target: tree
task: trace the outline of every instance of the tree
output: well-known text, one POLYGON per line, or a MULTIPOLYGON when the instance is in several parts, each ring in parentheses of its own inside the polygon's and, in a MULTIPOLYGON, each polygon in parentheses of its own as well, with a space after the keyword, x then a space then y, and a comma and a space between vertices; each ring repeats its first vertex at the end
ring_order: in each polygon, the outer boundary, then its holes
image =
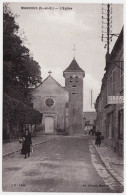
POLYGON ((28 102, 29 100, 28 101, 29 88, 32 87, 32 88, 38 85, 41 81, 41 73, 39 64, 31 57, 30 56, 29 52, 30 52, 28 48, 26 48, 22 40, 18 35, 19 30, 19 26, 16 22, 15 20, 16 16, 13 14, 8 5, 8 4, 5 3, 3 9, 3 63, 3 86, 4 92, 11 96, 11 97, 15 97, 20 100, 24 102, 28 102))
POLYGON ((11 97, 4 93, 3 96, 3 134, 4 138, 7 138, 7 123, 10 127, 10 135, 14 133, 14 129, 13 128, 15 123, 19 124, 20 128, 19 131, 17 131, 20 135, 23 134, 23 129, 24 125, 29 124, 40 124, 42 119, 42 114, 38 111, 34 109, 31 108, 22 102, 17 100, 17 99, 11 97))

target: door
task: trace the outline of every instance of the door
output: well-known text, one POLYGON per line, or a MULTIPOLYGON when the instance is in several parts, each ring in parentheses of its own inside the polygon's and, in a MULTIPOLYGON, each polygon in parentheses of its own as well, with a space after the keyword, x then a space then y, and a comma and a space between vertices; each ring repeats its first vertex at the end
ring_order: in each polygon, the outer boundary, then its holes
POLYGON ((53 133, 54 131, 54 118, 52 117, 46 117, 45 120, 45 133, 53 133))

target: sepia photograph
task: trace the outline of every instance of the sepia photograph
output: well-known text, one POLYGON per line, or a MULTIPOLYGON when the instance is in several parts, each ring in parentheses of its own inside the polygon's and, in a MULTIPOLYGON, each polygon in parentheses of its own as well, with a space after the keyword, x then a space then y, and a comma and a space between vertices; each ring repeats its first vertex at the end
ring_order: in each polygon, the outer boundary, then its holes
POLYGON ((56 193, 60 192, 77 193, 124 193, 124 4, 121 0, 119 4, 116 1, 108 2, 101 1, 92 3, 88 1, 84 2, 34 2, 23 1, 17 2, 13 1, 2 1, 3 18, 2 22, 3 46, 2 56, 3 64, 2 116, 2 192, 41 192, 56 193))

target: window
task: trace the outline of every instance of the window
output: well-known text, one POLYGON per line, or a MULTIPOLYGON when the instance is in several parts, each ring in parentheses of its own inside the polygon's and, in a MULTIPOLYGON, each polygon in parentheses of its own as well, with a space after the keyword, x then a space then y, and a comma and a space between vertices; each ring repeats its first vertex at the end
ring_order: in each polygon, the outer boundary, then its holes
POLYGON ((116 95, 117 89, 117 83, 116 70, 113 70, 111 76, 109 77, 108 84, 108 96, 111 96, 116 95))
POLYGON ((116 83, 117 85, 116 80, 116 70, 113 70, 112 75, 112 95, 116 95, 116 87, 117 89, 116 83))
POLYGON ((108 96, 111 96, 112 94, 112 74, 109 78, 108 83, 108 96))
POLYGON ((72 87, 72 94, 76 94, 76 86, 74 84, 72 87))
POLYGON ((124 66, 123 62, 120 62, 120 87, 121 91, 123 88, 123 84, 124 74, 124 69, 123 71, 124 67, 124 66))
POLYGON ((123 114, 124 116, 123 110, 123 109, 119 111, 118 114, 118 119, 119 129, 118 127, 119 131, 118 134, 119 132, 119 139, 121 139, 122 141, 123 137, 123 127, 124 121, 123 114))
POLYGON ((69 108, 69 104, 67 102, 66 104, 66 108, 69 108))
POLYGON ((75 79, 77 79, 74 81, 78 82, 78 77, 76 75, 75 79))
POLYGON ((70 82, 72 82, 72 76, 70 76, 70 82))
POLYGON ((113 118, 114 120, 113 113, 114 112, 112 112, 108 114, 107 117, 107 137, 111 139, 114 138, 114 122, 113 118))
POLYGON ((51 98, 47 98, 45 102, 46 106, 50 108, 54 105, 54 100, 51 98))

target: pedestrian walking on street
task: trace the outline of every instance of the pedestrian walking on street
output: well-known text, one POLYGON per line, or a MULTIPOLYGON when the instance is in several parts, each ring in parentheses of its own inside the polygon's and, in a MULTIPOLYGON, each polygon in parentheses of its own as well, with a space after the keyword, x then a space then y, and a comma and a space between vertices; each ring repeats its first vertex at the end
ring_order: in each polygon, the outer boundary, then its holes
POLYGON ((92 134, 92 127, 90 130, 90 134, 92 134))
POLYGON ((24 158, 27 158, 27 154, 29 158, 30 154, 30 147, 32 143, 31 136, 31 134, 28 129, 26 129, 25 136, 24 135, 24 140, 22 148, 22 154, 26 155, 25 156, 24 158))
POLYGON ((93 128, 92 130, 92 134, 94 137, 94 133, 95 133, 93 128))
POLYGON ((101 142, 101 132, 98 130, 96 133, 96 138, 95 145, 99 146, 100 148, 101 142))

